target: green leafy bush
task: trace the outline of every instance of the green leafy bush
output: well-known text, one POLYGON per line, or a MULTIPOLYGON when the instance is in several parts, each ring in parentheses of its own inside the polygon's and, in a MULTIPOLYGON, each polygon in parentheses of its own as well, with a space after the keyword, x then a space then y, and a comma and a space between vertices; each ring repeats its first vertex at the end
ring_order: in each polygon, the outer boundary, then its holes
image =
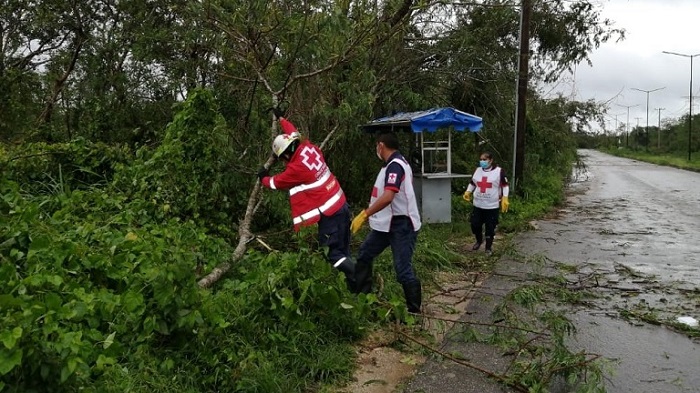
POLYGON ((196 286, 196 275, 228 259, 232 251, 227 243, 208 234, 201 225, 175 217, 159 221, 146 213, 147 202, 96 189, 38 197, 22 196, 16 183, 3 180, 0 185, 0 357, 0 385, 12 392, 51 391, 145 391, 159 385, 159 391, 256 391, 283 386, 288 391, 305 391, 312 384, 350 377, 353 367, 351 342, 362 335, 371 312, 372 297, 353 298, 345 289, 344 278, 331 268, 320 251, 302 247, 298 252, 262 254, 251 250, 225 283, 213 294, 196 286))
POLYGON ((109 146, 103 143, 95 143, 79 138, 69 143, 61 143, 51 144, 40 142, 25 144, 9 150, 0 158, 0 166, 11 179, 21 184, 24 192, 35 194, 57 193, 74 189, 83 189, 109 183, 113 178, 116 165, 128 162, 132 155, 127 147, 122 145, 109 146))
MULTIPOLYGON (((114 186, 131 197, 151 202, 148 212, 159 217, 179 217, 183 219, 200 219, 219 229, 222 223, 230 224, 231 216, 237 216, 243 209, 247 200, 245 196, 246 187, 240 187, 240 174, 232 173, 231 168, 233 153, 228 143, 225 123, 218 110, 211 92, 207 90, 194 90, 181 105, 172 122, 168 125, 163 142, 153 150, 148 147, 139 148, 136 160, 128 165, 119 166, 114 186)), ((246 184, 253 184, 252 178, 248 175, 246 184)))
POLYGON ((73 192, 70 197, 54 196, 30 201, 19 196, 18 186, 3 181, 0 232, 0 300, 4 342, 0 355, 5 359, 2 382, 18 391, 38 389, 42 386, 56 386, 56 391, 63 391, 66 386, 86 384, 110 365, 118 363, 128 352, 142 345, 151 345, 165 337, 176 337, 206 324, 198 310, 201 303, 200 290, 192 278, 205 255, 213 263, 221 262, 231 252, 224 242, 209 237, 192 223, 172 222, 162 225, 138 225, 137 209, 122 204, 124 199, 111 197, 103 192, 73 192))

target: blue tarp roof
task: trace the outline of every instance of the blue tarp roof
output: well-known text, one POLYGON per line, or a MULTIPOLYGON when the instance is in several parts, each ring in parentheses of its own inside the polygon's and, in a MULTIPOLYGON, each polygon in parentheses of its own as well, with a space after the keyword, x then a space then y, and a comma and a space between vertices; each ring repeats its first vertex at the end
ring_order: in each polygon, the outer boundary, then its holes
POLYGON ((398 113, 393 115, 372 120, 362 127, 367 131, 404 130, 409 130, 415 133, 420 133, 425 131, 434 132, 441 128, 453 127, 457 131, 463 131, 468 130, 472 132, 478 132, 483 126, 483 118, 449 107, 444 108, 436 108, 423 111, 398 113))

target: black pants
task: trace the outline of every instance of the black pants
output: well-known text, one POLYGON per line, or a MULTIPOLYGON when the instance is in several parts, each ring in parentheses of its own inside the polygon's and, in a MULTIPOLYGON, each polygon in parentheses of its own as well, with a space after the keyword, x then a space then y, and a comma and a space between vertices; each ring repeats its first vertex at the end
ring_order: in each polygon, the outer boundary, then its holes
POLYGON ((484 239, 483 228, 485 225, 485 235, 487 243, 487 248, 490 248, 490 245, 493 241, 495 234, 495 230, 498 223, 499 213, 499 208, 493 209, 485 209, 474 207, 471 216, 471 228, 477 243, 482 243, 484 239))

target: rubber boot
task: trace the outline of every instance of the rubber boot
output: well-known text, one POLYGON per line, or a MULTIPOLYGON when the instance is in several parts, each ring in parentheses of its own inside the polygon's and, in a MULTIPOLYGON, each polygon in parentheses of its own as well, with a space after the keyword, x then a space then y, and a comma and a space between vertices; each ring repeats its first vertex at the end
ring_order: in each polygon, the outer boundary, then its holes
POLYGON ((417 280, 403 285, 402 284, 406 301, 407 310, 412 313, 420 314, 421 312, 422 293, 421 284, 419 280, 417 280))
POLYGON ((477 225, 473 223, 472 222, 471 227, 472 232, 475 237, 475 243, 472 248, 473 252, 474 251, 478 250, 483 242, 483 230, 481 225, 477 225))
POLYGON ((355 284, 354 293, 364 293, 366 294, 371 293, 372 289, 373 281, 373 269, 371 264, 355 264, 355 284))
POLYGON ((349 291, 356 294, 356 264, 349 258, 345 260, 335 268, 344 273, 346 279, 346 283, 349 291))
POLYGON ((485 250, 487 253, 491 253, 492 251, 492 246, 494 239, 493 237, 486 237, 485 246, 485 250))

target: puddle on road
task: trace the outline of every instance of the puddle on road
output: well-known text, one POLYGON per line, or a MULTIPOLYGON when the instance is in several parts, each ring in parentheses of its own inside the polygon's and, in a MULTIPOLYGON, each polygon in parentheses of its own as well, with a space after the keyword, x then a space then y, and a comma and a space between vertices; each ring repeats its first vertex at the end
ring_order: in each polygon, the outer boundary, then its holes
POLYGON ((585 165, 576 165, 573 170, 570 179, 570 183, 581 183, 589 181, 591 179, 592 175, 585 165))

